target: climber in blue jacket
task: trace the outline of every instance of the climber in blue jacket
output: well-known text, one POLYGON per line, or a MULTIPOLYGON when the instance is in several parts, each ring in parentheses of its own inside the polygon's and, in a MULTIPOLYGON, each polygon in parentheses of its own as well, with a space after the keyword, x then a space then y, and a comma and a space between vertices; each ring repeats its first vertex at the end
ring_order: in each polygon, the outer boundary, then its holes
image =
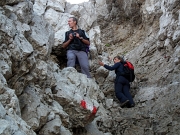
POLYGON ((134 107, 135 105, 135 104, 131 95, 129 91, 130 87, 130 84, 128 80, 123 76, 123 74, 124 70, 123 72, 124 62, 125 62, 123 58, 124 57, 117 56, 115 58, 114 56, 113 62, 114 60, 114 64, 113 66, 109 66, 103 63, 104 62, 99 62, 99 66, 100 65, 104 67, 109 70, 115 70, 116 75, 115 84, 115 92, 116 96, 121 103, 121 107, 126 107, 124 106, 130 107, 134 107))

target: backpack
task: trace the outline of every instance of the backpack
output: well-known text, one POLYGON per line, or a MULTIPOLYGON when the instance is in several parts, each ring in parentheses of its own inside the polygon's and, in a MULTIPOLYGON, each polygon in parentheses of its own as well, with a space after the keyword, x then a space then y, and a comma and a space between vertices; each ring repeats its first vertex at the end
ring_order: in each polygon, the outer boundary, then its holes
POLYGON ((124 76, 129 82, 133 82, 135 78, 134 69, 134 67, 132 63, 126 60, 124 64, 123 71, 124 69, 124 76))
MULTIPOLYGON (((86 50, 85 50, 87 54, 87 56, 90 51, 89 46, 90 48, 90 45, 86 45, 86 50)), ((78 33, 84 33, 82 34, 86 35, 84 30, 80 29, 78 29, 78 33)))

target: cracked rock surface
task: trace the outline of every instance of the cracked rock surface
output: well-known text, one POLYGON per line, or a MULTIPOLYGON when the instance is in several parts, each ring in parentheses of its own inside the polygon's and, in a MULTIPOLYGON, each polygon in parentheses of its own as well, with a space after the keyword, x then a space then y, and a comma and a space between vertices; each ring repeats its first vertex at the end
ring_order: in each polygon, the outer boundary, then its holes
POLYGON ((171 135, 180 134, 180 104, 180 41, 180 0, 169 1, 163 0, 118 0, 114 1, 104 0, 91 0, 87 2, 79 4, 71 4, 63 0, 1 0, 0 3, 0 135, 107 135, 149 135, 160 134, 171 135), (67 21, 70 16, 74 16, 78 18, 78 23, 79 27, 85 30, 89 36, 91 44, 89 56, 90 70, 92 77, 91 79, 80 73, 78 68, 66 67, 66 51, 61 48, 64 38, 64 34, 69 28, 67 21), (114 71, 109 71, 97 64, 100 60, 109 65, 113 65, 112 58, 117 55, 122 55, 127 59, 132 62, 135 67, 136 80, 131 84, 131 91, 136 105, 132 108, 122 108, 114 93, 114 79, 115 75, 114 71))

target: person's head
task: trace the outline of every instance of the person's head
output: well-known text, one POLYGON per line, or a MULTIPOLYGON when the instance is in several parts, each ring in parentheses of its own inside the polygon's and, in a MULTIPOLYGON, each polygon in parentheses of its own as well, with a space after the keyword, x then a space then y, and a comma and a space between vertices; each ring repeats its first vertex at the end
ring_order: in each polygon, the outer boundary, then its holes
POLYGON ((76 18, 74 17, 70 17, 68 21, 68 24, 70 28, 72 28, 76 27, 78 22, 76 18))
POLYGON ((115 63, 119 62, 124 61, 123 57, 119 56, 115 56, 113 59, 114 63, 115 63))

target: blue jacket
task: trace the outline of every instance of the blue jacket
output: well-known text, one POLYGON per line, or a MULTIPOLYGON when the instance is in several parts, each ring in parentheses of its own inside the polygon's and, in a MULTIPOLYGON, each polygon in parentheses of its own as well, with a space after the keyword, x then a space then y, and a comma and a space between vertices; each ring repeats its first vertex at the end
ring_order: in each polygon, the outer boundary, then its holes
POLYGON ((115 63, 113 66, 109 66, 105 64, 104 67, 107 69, 113 71, 111 70, 115 70, 116 76, 116 81, 117 81, 119 76, 123 76, 123 74, 125 74, 123 69, 124 65, 124 62, 117 62, 119 63, 115 63))

